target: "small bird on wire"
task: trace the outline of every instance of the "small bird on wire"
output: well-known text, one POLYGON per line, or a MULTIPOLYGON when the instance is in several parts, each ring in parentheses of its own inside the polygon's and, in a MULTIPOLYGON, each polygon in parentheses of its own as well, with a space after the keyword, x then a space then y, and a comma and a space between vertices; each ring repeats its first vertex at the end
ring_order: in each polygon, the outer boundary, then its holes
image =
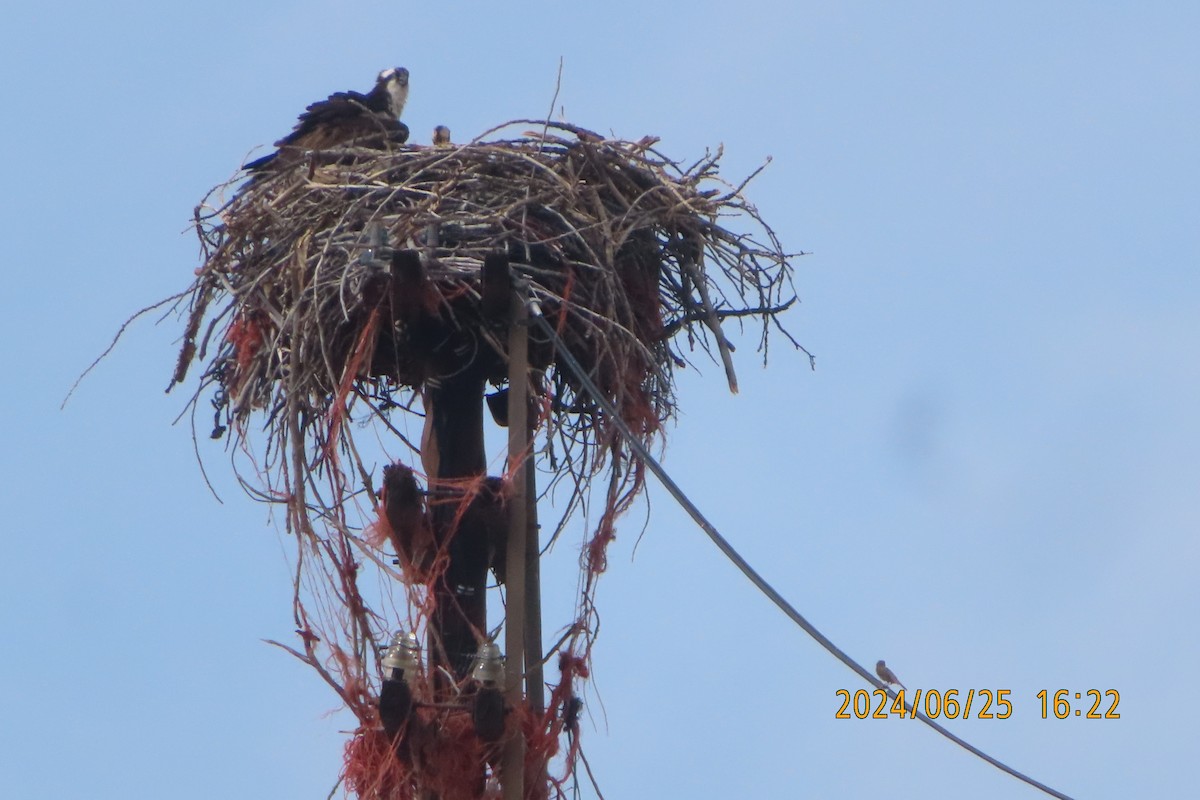
POLYGON ((907 689, 899 680, 894 672, 888 667, 882 658, 877 663, 875 669, 878 676, 886 685, 898 685, 903 689, 907 689))

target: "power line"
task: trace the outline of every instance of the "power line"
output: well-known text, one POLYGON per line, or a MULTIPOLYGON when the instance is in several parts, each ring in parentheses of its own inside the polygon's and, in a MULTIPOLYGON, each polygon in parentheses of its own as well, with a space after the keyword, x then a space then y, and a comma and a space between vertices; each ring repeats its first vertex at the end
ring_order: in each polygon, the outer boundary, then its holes
MULTIPOLYGON (((729 560, 765 595, 786 615, 830 653, 869 683, 891 694, 887 686, 839 648, 802 615, 749 564, 706 518, 629 428, 617 410, 603 395, 579 363, 561 341, 552 325, 543 316, 535 300, 531 305, 531 316, 555 345, 559 359, 573 372, 585 389, 616 426, 625 441, 673 497, 729 560)), ((1068 796, 1011 767, 965 741, 912 706, 906 706, 914 716, 949 740, 1010 775, 1060 800, 1073 800, 1068 796)))

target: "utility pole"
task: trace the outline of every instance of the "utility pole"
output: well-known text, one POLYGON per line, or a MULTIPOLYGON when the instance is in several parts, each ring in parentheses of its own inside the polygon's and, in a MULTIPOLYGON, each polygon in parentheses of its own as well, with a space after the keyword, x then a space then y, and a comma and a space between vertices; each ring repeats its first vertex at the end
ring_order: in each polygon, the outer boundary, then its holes
POLYGON ((526 533, 525 665, 527 701, 531 712, 537 716, 545 713, 545 685, 544 681, 540 576, 540 529, 537 512, 536 464, 531 451, 525 462, 526 533))
MULTIPOLYGON (((507 594, 505 627, 506 671, 506 699, 510 708, 515 709, 524 705, 523 681, 525 677, 526 631, 526 567, 528 530, 526 464, 532 462, 528 420, 528 324, 527 291, 523 292, 519 283, 513 292, 512 311, 508 341, 509 373, 508 418, 508 469, 512 482, 509 506, 506 569, 507 594)), ((511 727, 505 744, 501 776, 504 800, 524 800, 525 735, 518 723, 511 727)))

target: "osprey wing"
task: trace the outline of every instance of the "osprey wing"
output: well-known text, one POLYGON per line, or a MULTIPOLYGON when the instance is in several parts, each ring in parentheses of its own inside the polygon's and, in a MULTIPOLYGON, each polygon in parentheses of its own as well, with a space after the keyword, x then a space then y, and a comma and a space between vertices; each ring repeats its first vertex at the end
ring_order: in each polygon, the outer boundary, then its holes
POLYGON ((334 147, 358 140, 381 137, 402 143, 407 140, 408 127, 391 117, 376 110, 371 98, 359 92, 349 91, 335 93, 324 100, 311 103, 300 116, 292 131, 275 143, 276 151, 246 164, 244 170, 251 172, 260 172, 272 166, 281 155, 290 152, 293 157, 286 163, 292 163, 297 151, 311 151, 334 147))
POLYGON ((354 122, 364 117, 373 116, 366 95, 352 91, 335 93, 326 99, 310 104, 300 116, 292 132, 275 143, 276 147, 298 144, 303 144, 303 140, 320 128, 327 127, 333 129, 353 126, 354 122))

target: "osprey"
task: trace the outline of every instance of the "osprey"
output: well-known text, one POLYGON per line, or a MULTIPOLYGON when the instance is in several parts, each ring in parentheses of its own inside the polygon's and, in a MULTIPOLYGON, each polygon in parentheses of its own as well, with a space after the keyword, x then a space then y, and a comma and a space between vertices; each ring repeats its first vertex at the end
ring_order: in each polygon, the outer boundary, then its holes
POLYGON ((410 130, 399 119, 407 99, 409 88, 409 72, 405 67, 386 69, 380 73, 373 89, 365 94, 352 91, 335 93, 326 99, 309 105, 300 117, 292 132, 275 143, 276 151, 245 165, 244 169, 252 173, 261 173, 273 168, 291 166, 310 152, 349 144, 378 145, 384 142, 405 143, 410 130))

